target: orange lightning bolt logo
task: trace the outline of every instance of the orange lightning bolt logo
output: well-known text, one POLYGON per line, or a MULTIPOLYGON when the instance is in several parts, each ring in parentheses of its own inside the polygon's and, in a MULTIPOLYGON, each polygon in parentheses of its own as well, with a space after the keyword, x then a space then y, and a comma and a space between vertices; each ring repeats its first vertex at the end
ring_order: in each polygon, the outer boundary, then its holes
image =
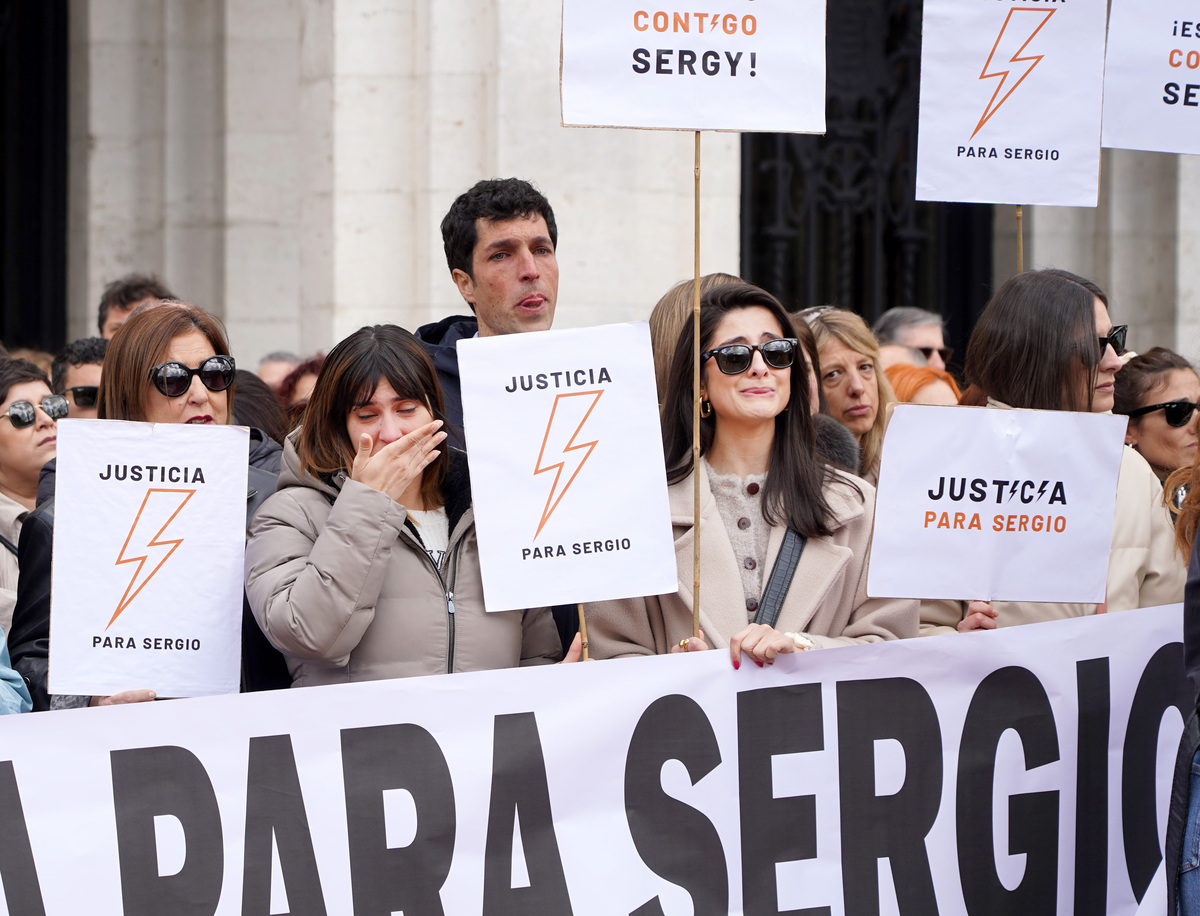
POLYGON ((148 489, 114 565, 137 563, 132 577, 106 628, 110 626, 163 566, 183 541, 183 539, 162 539, 163 535, 196 491, 192 489, 166 489, 153 488, 148 489), (157 560, 149 571, 145 572, 152 559, 157 560), (147 537, 147 531, 156 532, 147 537))
MULTIPOLYGON (((1057 11, 1030 10, 1014 9, 1009 12, 979 77, 979 80, 1000 79, 972 135, 972 139, 986 123, 1003 105, 1042 60, 1044 55, 1025 55, 1025 51, 1040 31, 1057 11), (1000 64, 993 71, 993 61, 1003 41, 1008 49, 1027 32, 1027 36, 1017 49, 1009 55, 1006 63, 1000 64), (1020 74, 1014 80, 1014 74, 1020 74), (1005 41, 1006 34, 1010 37, 1005 41)), ((998 57, 1004 59, 1004 51, 998 57)))
POLYGON ((534 471, 534 476, 553 470, 556 474, 535 535, 535 540, 552 515, 597 445, 599 440, 577 443, 576 441, 604 391, 597 390, 556 395, 534 471), (564 431, 572 430, 561 446, 564 431), (547 460, 559 459, 554 463, 542 463, 547 460))

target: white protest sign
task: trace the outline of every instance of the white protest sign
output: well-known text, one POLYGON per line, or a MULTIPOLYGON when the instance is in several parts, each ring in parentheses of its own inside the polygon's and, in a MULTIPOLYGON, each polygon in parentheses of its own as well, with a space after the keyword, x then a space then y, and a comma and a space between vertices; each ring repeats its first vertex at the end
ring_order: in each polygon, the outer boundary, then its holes
POLYGON ((563 125, 708 130, 766 131, 819 133, 825 130, 825 0, 727 0, 712 9, 681 0, 661 0, 648 6, 641 0, 563 0, 561 86, 563 125))
POLYGON ((1072 0, 1071 4, 1024 0, 999 3, 958 0, 924 0, 916 198, 920 200, 1083 206, 1096 206, 1098 197, 1106 0, 1072 0))
POLYGON ((1196 154, 1200 152, 1200 11, 1193 0, 1112 0, 1104 87, 1103 142, 1104 147, 1196 154))
POLYGON ((1191 702, 1181 666, 1182 610, 1179 606, 1044 623, 972 635, 912 639, 780 656, 773 666, 732 669, 727 652, 710 652, 342 685, 0 718, 1 869, 8 912, 26 914, 296 913, 601 914, 936 913, 1136 913, 1139 900, 1161 899, 1162 836, 1176 745, 1191 702))
POLYGON ((868 579, 868 594, 896 597, 1098 603, 1104 598, 1126 418, 1106 414, 912 405, 896 406, 884 441, 868 579))
POLYGON ((150 688, 163 698, 237 692, 239 684, 247 474, 248 430, 238 427, 70 419, 59 422, 58 432, 48 684, 51 694, 106 695, 129 689, 150 688))
POLYGON ((464 422, 486 607, 492 611, 670 593, 678 586, 648 325, 639 323, 462 340, 458 346, 464 422))

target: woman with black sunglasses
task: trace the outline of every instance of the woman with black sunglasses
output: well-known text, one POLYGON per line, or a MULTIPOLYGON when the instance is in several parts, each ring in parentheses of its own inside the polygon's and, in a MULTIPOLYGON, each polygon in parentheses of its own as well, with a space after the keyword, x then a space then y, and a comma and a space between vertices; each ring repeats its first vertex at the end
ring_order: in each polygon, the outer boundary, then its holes
POLYGON ((10 628, 18 581, 17 543, 23 521, 35 507, 39 474, 43 466, 56 456, 56 421, 67 416, 68 406, 63 397, 52 394, 47 376, 38 366, 24 359, 4 359, 0 364, 0 628, 7 633, 10 628))
POLYGON ((1184 357, 1167 348, 1155 347, 1130 359, 1116 374, 1114 412, 1129 417, 1126 442, 1144 457, 1160 480, 1164 481, 1175 469, 1192 467, 1197 453, 1200 394, 1200 377, 1184 357))
MULTIPOLYGON (((978 320, 967 347, 965 366, 967 381, 986 394, 990 407, 1105 412, 1113 410, 1117 374, 1125 344, 1127 326, 1112 324, 1105 293, 1092 282, 1063 270, 1026 271, 1009 279, 995 293, 978 320)), ((1182 601, 1185 567, 1173 548, 1174 530, 1164 501, 1162 485, 1145 460, 1132 449, 1125 448, 1121 461, 1104 610, 1118 611, 1169 604, 1182 601)), ((926 632, 985 629, 1097 613, 1098 605, 1020 602, 972 603, 964 614, 956 602, 923 602, 921 619, 926 632)))
POLYGON ((817 459, 807 375, 799 359, 792 319, 771 294, 742 282, 714 288, 702 296, 700 328, 702 362, 700 467, 693 464, 693 327, 690 319, 681 332, 673 355, 662 419, 671 509, 676 539, 679 585, 678 593, 595 604, 588 611, 590 646, 596 658, 728 647, 734 667, 739 667, 743 651, 756 665, 770 664, 779 653, 910 636, 917 634, 917 602, 865 596, 866 563, 874 509, 874 488, 817 459), (693 494, 697 474, 700 488, 701 638, 692 638, 693 494))
MULTIPOLYGON (((155 302, 135 309, 113 338, 106 352, 98 400, 99 418, 163 423, 226 424, 231 420, 235 367, 222 326, 214 316, 195 305, 174 301, 155 302)), ((27 679, 36 709, 86 704, 90 698, 50 698, 46 690, 49 623, 51 554, 54 505, 52 496, 38 506, 22 529, 20 544, 21 573, 10 641, 14 667, 27 679)), ((245 690, 287 687, 290 681, 282 658, 263 637, 247 607, 243 609, 242 682, 245 690)), ((247 518, 274 489, 276 475, 268 469, 280 447, 252 429, 248 461, 247 518)), ((91 700, 103 704, 152 700, 152 690, 143 689, 91 700)))

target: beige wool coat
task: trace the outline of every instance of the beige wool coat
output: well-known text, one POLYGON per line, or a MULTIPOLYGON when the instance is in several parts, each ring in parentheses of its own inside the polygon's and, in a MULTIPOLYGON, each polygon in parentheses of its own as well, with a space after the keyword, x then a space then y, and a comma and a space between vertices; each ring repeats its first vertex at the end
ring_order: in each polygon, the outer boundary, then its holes
MULTIPOLYGON (((779 631, 804 633, 820 648, 916 636, 918 627, 918 603, 914 600, 867 597, 865 589, 875 498, 874 488, 858 478, 834 470, 834 480, 826 482, 824 494, 834 514, 831 536, 808 539, 775 626, 779 631)), ((693 544, 695 536, 693 506, 694 472, 668 489, 675 540, 679 590, 674 594, 596 603, 586 607, 590 652, 593 658, 661 654, 692 633, 693 544)), ((700 620, 709 646, 727 647, 732 636, 747 626, 748 618, 739 565, 704 473, 700 489, 701 519, 700 550, 701 587, 700 620)), ((786 531, 777 525, 771 529, 763 580, 765 586, 786 531)))

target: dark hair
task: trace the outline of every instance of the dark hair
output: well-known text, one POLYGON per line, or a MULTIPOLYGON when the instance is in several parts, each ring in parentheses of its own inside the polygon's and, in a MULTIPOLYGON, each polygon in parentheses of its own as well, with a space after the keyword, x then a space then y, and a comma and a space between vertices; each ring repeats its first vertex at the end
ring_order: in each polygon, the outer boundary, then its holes
POLYGON ((290 430, 287 416, 270 387, 254 373, 243 369, 237 369, 235 375, 238 392, 238 401, 236 413, 232 414, 234 424, 258 428, 275 441, 281 443, 290 430))
POLYGON ((871 329, 881 346, 899 344, 898 338, 901 332, 909 328, 933 326, 944 329, 944 320, 939 314, 916 307, 894 307, 884 312, 871 329))
POLYGON ((102 335, 110 309, 116 307, 123 311, 127 311, 137 304, 148 298, 163 300, 173 300, 177 298, 157 276, 133 273, 121 277, 107 285, 101 296, 98 313, 98 329, 102 335))
MULTIPOLYGON (((682 327, 694 311, 694 279, 687 279, 672 286, 659 300, 653 308, 648 322, 652 346, 659 403, 664 403, 674 347, 682 327)), ((741 278, 726 273, 718 272, 700 277, 700 290, 701 296, 711 288, 729 283, 744 283, 741 278)))
MULTIPOLYGON (((790 377, 790 395, 787 408, 775 417, 775 433, 771 448, 768 477, 763 491, 763 515, 770 525, 784 524, 806 537, 829 535, 832 512, 822 491, 826 477, 833 474, 815 458, 815 432, 809 409, 807 374, 794 361, 790 377)), ((662 415, 664 449, 669 482, 676 483, 693 471, 692 434, 693 412, 693 318, 689 317, 680 333, 674 354, 662 415)), ((744 308, 763 307, 779 322, 782 337, 797 337, 791 318, 772 294, 747 283, 722 285, 702 294, 700 319, 701 347, 710 348, 717 328, 725 314, 744 308)), ((709 452, 715 435, 716 414, 701 420, 700 455, 709 452)))
MULTIPOLYGON (((99 389, 97 404, 99 418, 141 421, 146 416, 145 404, 153 389, 149 370, 162 361, 175 338, 194 331, 203 334, 217 355, 229 355, 229 349, 223 326, 214 315, 192 304, 176 301, 160 301, 146 304, 136 308, 109 343, 99 389)), ((226 390, 228 415, 233 416, 236 382, 226 390)))
POLYGON ((64 393, 68 368, 86 365, 102 365, 109 340, 97 337, 87 337, 72 342, 62 349, 54 359, 51 372, 51 387, 54 392, 60 394, 64 393))
POLYGON ((298 383, 301 378, 306 375, 318 375, 326 358, 325 354, 319 353, 297 364, 293 370, 280 382, 277 392, 277 398, 282 407, 286 410, 291 406, 291 401, 298 383))
POLYGON ((1146 406, 1147 395, 1163 381, 1167 373, 1177 370, 1196 371, 1189 361, 1174 351, 1163 347, 1155 347, 1144 353, 1133 357, 1116 373, 1115 380, 1113 413, 1126 415, 1139 407, 1146 406))
POLYGON ((443 219, 441 229, 448 266, 452 273, 456 269, 462 270, 473 279, 473 255, 477 240, 476 220, 503 221, 540 215, 545 221, 552 245, 557 246, 557 229, 552 209, 547 199, 527 181, 515 178, 480 180, 472 188, 458 196, 443 219))
POLYGON ((30 382, 44 382, 49 388, 49 380, 45 372, 35 364, 26 359, 0 359, 0 403, 7 399, 12 386, 30 382))
POLYGON ((1010 278, 997 290, 981 314, 968 343, 964 368, 967 381, 989 396, 1013 407, 1052 410, 1091 410, 1096 373, 1101 357, 1095 320, 1094 299, 1107 300, 1096 285, 1061 269, 1023 272, 1010 278), (1083 404, 1074 377, 1080 366, 1087 373, 1086 398, 1083 404))
MULTIPOLYGON (((422 343, 408 331, 395 325, 387 324, 361 328, 334 346, 326 356, 305 412, 302 427, 294 440, 303 471, 323 477, 351 470, 358 444, 350 440, 347 424, 351 410, 370 401, 380 380, 385 378, 400 397, 414 399, 426 404, 433 418, 446 423, 442 394, 433 365, 422 343)), ((449 462, 449 449, 443 447, 438 458, 424 470, 420 492, 427 508, 444 505, 441 488, 449 462)))
MULTIPOLYGON (((816 388, 818 395, 817 413, 827 414, 827 404, 821 379, 821 374, 819 350, 815 334, 807 321, 801 319, 792 321, 793 330, 800 344, 803 348, 811 365, 816 381, 816 388)), ((855 468, 852 472, 857 475, 859 468, 855 468)), ((810 403, 810 412, 812 407, 810 403)))

